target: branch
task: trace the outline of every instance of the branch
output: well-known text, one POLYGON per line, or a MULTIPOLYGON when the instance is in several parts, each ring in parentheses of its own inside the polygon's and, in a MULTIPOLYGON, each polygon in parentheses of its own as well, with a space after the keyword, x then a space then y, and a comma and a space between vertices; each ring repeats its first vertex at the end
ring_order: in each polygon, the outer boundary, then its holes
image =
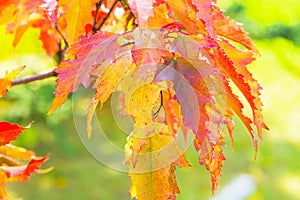
POLYGON ((69 45, 68 44, 67 40, 64 36, 56 24, 55 28, 59 34, 62 38, 65 44, 65 49, 64 50, 68 48, 69 45))
POLYGON ((115 0, 108 13, 106 14, 101 23, 97 29, 98 30, 102 29, 101 28, 104 24, 110 15, 115 6, 119 1, 120 0, 115 0))
POLYGON ((92 30, 93 35, 95 32, 96 34, 97 28, 97 21, 99 10, 104 0, 99 0, 98 4, 97 2, 96 5, 96 9, 94 19, 92 30))
POLYGON ((12 85, 16 85, 32 82, 38 80, 40 80, 45 79, 53 76, 57 76, 57 74, 54 70, 53 68, 53 70, 39 74, 37 74, 21 78, 16 79, 12 81, 12 85))

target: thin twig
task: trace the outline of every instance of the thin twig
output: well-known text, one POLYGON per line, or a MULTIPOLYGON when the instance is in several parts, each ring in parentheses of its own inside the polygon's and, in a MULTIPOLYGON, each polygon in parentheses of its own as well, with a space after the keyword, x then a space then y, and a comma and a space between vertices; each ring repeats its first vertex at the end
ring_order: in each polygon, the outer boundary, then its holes
POLYGON ((99 10, 100 9, 102 4, 104 0, 99 0, 98 4, 97 2, 96 5, 96 9, 95 13, 93 26, 92 31, 93 34, 96 33, 97 29, 97 21, 99 10))
POLYGON ((42 73, 29 76, 21 78, 16 79, 12 81, 12 85, 16 85, 23 84, 31 82, 38 80, 40 80, 48 78, 53 76, 57 76, 57 74, 54 70, 50 70, 52 71, 42 73))
POLYGON ((63 50, 64 51, 67 47, 68 49, 68 45, 69 46, 67 41, 65 37, 60 30, 56 24, 55 28, 59 34, 62 38, 66 46, 65 47, 63 50))
POLYGON ((157 111, 154 113, 153 114, 153 115, 156 119, 160 111, 163 106, 163 94, 161 90, 160 92, 160 105, 157 111))
POLYGON ((110 15, 115 6, 118 2, 120 0, 115 0, 109 11, 104 17, 102 21, 97 29, 98 30, 102 29, 101 28, 104 24, 110 15))

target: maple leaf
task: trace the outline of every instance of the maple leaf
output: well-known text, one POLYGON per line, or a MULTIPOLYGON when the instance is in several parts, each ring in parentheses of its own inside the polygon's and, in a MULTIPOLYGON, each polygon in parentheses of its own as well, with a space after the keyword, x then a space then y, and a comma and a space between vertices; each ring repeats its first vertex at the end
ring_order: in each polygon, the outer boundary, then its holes
POLYGON ((175 22, 175 19, 164 17, 169 15, 169 10, 168 12, 167 5, 164 3, 163 3, 159 5, 154 7, 154 16, 150 16, 148 19, 148 26, 151 27, 155 27, 159 28, 171 23, 175 22))
POLYGON ((8 122, 0 122, 0 145, 3 145, 8 143, 12 140, 16 140, 18 135, 20 135, 23 131, 24 130, 28 128, 29 127, 22 127, 16 124, 11 124, 8 122))
POLYGON ((48 115, 55 111, 59 107, 64 103, 67 98, 68 94, 77 90, 78 85, 82 84, 86 87, 88 87, 90 83, 89 76, 92 70, 92 66, 97 64, 97 60, 100 63, 104 61, 109 53, 114 51, 115 49, 110 46, 115 40, 113 37, 108 40, 104 40, 108 38, 111 34, 100 32, 95 34, 87 37, 83 37, 79 42, 71 46, 66 53, 72 59, 68 59, 60 63, 56 71, 59 77, 57 81, 55 96, 51 107, 48 112, 48 115), (104 53, 108 46, 111 51, 104 53), (96 50, 92 48, 97 47, 96 50))
POLYGON ((130 191, 131 197, 135 197, 138 199, 176 199, 175 193, 179 193, 179 192, 174 173, 176 166, 185 167, 189 166, 189 164, 182 155, 182 152, 175 141, 176 133, 173 133, 168 126, 158 123, 151 125, 153 121, 152 113, 153 105, 156 103, 160 93, 161 86, 154 84, 146 84, 134 92, 129 100, 128 111, 135 120, 135 127, 133 133, 131 134, 125 147, 126 155, 126 163, 129 167, 129 174, 132 184, 130 191))
POLYGON ((260 99, 259 96, 260 95, 259 91, 260 87, 254 79, 253 79, 251 74, 247 71, 244 72, 246 73, 241 73, 237 71, 237 69, 233 64, 233 63, 230 59, 224 52, 224 51, 219 48, 217 51, 218 53, 218 62, 219 60, 218 66, 223 68, 224 69, 224 73, 229 77, 231 78, 233 82, 234 82, 244 95, 248 101, 253 111, 254 121, 254 123, 257 127, 258 133, 261 138, 262 138, 262 128, 268 129, 266 125, 264 123, 262 117, 261 108, 262 104, 260 99), (252 83, 252 85, 249 84, 252 83))
POLYGON ((167 4, 179 19, 182 24, 183 27, 191 34, 195 34, 204 33, 206 32, 205 27, 202 21, 196 19, 196 14, 194 9, 189 5, 187 1, 183 0, 174 1, 170 0, 166 0, 166 2, 167 4))
POLYGON ((6 93, 8 90, 8 89, 12 84, 12 82, 17 75, 26 67, 24 66, 20 67, 15 69, 3 78, 0 78, 0 97, 3 97, 6 93))
POLYGON ((148 25, 148 18, 151 16, 153 16, 153 5, 155 1, 153 0, 146 0, 142 1, 132 0, 128 0, 129 5, 136 18, 136 23, 142 28, 146 26, 147 23, 148 25))
MULTIPOLYGON (((204 32, 200 35, 188 35, 195 32, 187 28, 186 36, 176 34, 181 28, 180 24, 173 23, 163 31, 137 30, 120 35, 109 35, 100 31, 94 35, 82 38, 79 42, 72 45, 68 52, 69 59, 61 63, 57 70, 59 76, 56 93, 50 113, 62 104, 69 93, 75 91, 80 83, 87 87, 92 83, 96 91, 88 111, 87 124, 88 136, 90 137, 91 129, 90 122, 98 103, 103 104, 115 90, 125 91, 123 100, 124 110, 134 121, 134 129, 125 146, 126 158, 124 163, 129 167, 133 183, 131 190, 132 196, 144 194, 143 190, 135 184, 149 181, 146 175, 135 176, 136 171, 142 166, 146 167, 162 166, 163 157, 154 155, 156 165, 144 155, 145 151, 162 146, 174 140, 180 129, 185 137, 190 128, 195 136, 194 145, 199 154, 199 163, 205 166, 210 171, 213 191, 218 187, 221 171, 222 163, 225 159, 221 148, 224 144, 222 125, 227 125, 233 144, 233 125, 232 121, 233 111, 237 114, 248 129, 254 142, 255 149, 257 149, 257 142, 251 126, 252 120, 242 113, 243 106, 228 84, 229 80, 233 81, 245 96, 253 109, 254 121, 259 130, 266 127, 262 120, 259 88, 257 83, 245 67, 256 58, 255 50, 248 45, 249 49, 243 51, 235 47, 223 36, 218 36, 215 28, 208 33, 198 27, 195 33, 204 32), (157 116, 152 114, 154 107, 159 107, 159 98, 161 94, 163 111, 159 111, 157 116), (155 140, 159 144, 152 143, 151 135, 161 133, 159 141, 155 140), (182 88, 182 84, 189 85, 189 90, 182 88), (161 114, 161 119, 156 117, 161 114), (135 91, 136 87, 141 89, 135 91)), ((171 154, 178 155, 180 151, 175 145, 170 153, 161 154, 172 158, 171 154)), ((163 195, 169 194, 174 196, 174 192, 179 190, 167 187, 163 195)), ((156 170, 162 170, 158 174, 170 170, 173 160, 166 169, 156 167, 156 170)), ((174 180, 174 173, 169 173, 168 177, 174 180)), ((171 9, 177 9, 173 3, 171 9)), ((195 9, 188 3, 189 9, 195 9)))
POLYGON ((43 0, 34 0, 36 1, 30 0, 9 0, 5 1, 1 1, 0 12, 0 24, 9 22, 13 20, 16 24, 26 19, 33 13, 35 13, 40 5, 43 3, 43 0))
POLYGON ((90 138, 92 130, 91 123, 92 117, 97 106, 100 101, 101 108, 102 108, 104 101, 105 103, 112 93, 116 89, 117 85, 126 72, 130 70, 133 66, 131 57, 125 56, 124 58, 118 59, 114 65, 109 65, 102 74, 100 78, 95 82, 94 86, 96 89, 96 93, 88 110, 87 119, 87 127, 88 137, 90 138))
MULTIPOLYGON (((177 139, 183 135, 185 149, 188 145, 187 140, 189 132, 193 134, 194 146, 199 154, 198 159, 200 164, 205 166, 211 175, 212 191, 217 190, 220 180, 222 164, 225 159, 222 150, 225 135, 223 127, 227 128, 233 147, 234 143, 234 128, 233 117, 235 113, 245 125, 251 136, 257 153, 257 138, 252 126, 256 126, 258 136, 262 140, 262 129, 269 129, 264 122, 260 94, 261 87, 248 70, 246 66, 258 57, 259 53, 248 35, 237 22, 223 15, 223 11, 217 5, 216 0, 147 0, 143 1, 131 0, 124 1, 72 0, 9 0, 0 3, 0 24, 7 23, 7 32, 14 34, 13 46, 17 45, 27 30, 32 27, 40 30, 39 37, 47 54, 51 57, 60 50, 60 44, 63 39, 67 49, 65 58, 55 70, 58 75, 56 90, 52 105, 48 112, 50 114, 63 104, 71 92, 75 92, 80 84, 86 87, 92 87, 96 90, 87 112, 87 130, 89 139, 92 131, 91 121, 98 104, 103 105, 115 91, 121 92, 122 113, 133 118, 134 126, 125 146, 125 159, 124 164, 128 166, 131 183, 130 196, 139 199, 176 199, 175 194, 179 192, 174 171, 178 167, 189 167, 188 163, 184 156, 184 150, 177 139), (230 87, 230 83, 236 85, 246 99, 252 110, 252 117, 248 117, 243 111, 244 105, 230 87)), ((5 187, 6 181, 26 181, 31 173, 37 172, 40 166, 48 157, 37 158, 33 152, 7 144, 16 138, 25 128, 5 122, 1 122, 0 135, 0 164, 0 186, 5 187), (28 161, 27 166, 21 163, 28 161)), ((0 96, 4 96, 15 77, 23 68, 18 68, 1 80, 0 96)), ((7 198, 6 191, 0 188, 0 196, 7 198)))
MULTIPOLYGON (((245 96, 249 103, 253 111, 254 120, 254 124, 256 125, 258 132, 259 137, 262 139, 262 129, 269 129, 266 125, 263 120, 262 111, 262 105, 263 105, 259 97, 261 88, 258 83, 253 77, 246 67, 246 65, 250 63, 255 59, 255 55, 252 51, 242 50, 234 46, 225 40, 224 40, 220 42, 220 46, 223 48, 227 55, 231 60, 237 72, 243 75, 238 77, 242 77, 244 82, 247 83, 250 88, 250 92, 251 94, 248 93, 249 91, 245 91, 241 90, 245 96)), ((239 87, 237 83, 236 85, 239 87)))
POLYGON ((131 197, 137 197, 137 199, 175 199, 175 193, 179 193, 179 189, 177 185, 174 173, 176 166, 185 167, 191 166, 189 164, 182 155, 183 153, 178 147, 174 141, 174 137, 167 126, 164 126, 159 133, 151 132, 147 132, 153 136, 151 136, 140 138, 142 133, 143 132, 134 132, 130 137, 127 144, 131 144, 126 151, 127 155, 126 163, 129 167, 129 174, 132 184, 130 191, 131 197), (134 143, 130 140, 136 141, 134 143))
POLYGON ((23 182, 28 180, 30 175, 34 173, 46 172, 52 169, 52 168, 42 171, 39 169, 44 162, 48 159, 48 155, 42 158, 37 157, 33 151, 30 151, 23 148, 14 146, 8 143, 13 140, 16 140, 17 136, 23 133, 25 129, 29 128, 30 125, 26 127, 23 127, 16 124, 12 124, 8 122, 0 122, 0 199, 10 199, 5 189, 6 187, 6 182, 23 182), (28 164, 23 164, 25 160, 28 161, 28 164), (21 159, 23 162, 19 162, 21 159))
POLYGON ((6 173, 8 182, 23 182, 28 180, 30 175, 34 173, 38 173, 41 166, 48 158, 48 156, 46 156, 42 158, 37 158, 31 159, 27 165, 14 166, 10 167, 4 166, 0 166, 0 169, 4 171, 6 173))
POLYGON ((64 11, 64 15, 63 15, 61 20, 63 20, 66 22, 66 26, 63 30, 65 31, 67 40, 69 45, 70 45, 78 41, 80 36, 85 35, 85 26, 93 21, 93 16, 92 18, 91 11, 92 9, 95 5, 98 0, 59 0, 58 3, 59 7, 62 7, 64 11))
POLYGON ((59 50, 59 45, 61 37, 57 31, 54 27, 56 23, 57 11, 57 6, 54 5, 55 1, 51 1, 45 2, 42 0, 35 1, 31 0, 17 0, 15 1, 8 1, 3 8, 0 8, 0 20, 0 24, 7 23, 7 32, 14 34, 13 46, 16 47, 20 41, 26 31, 31 27, 40 29, 40 36, 39 38, 42 42, 47 54, 51 57, 59 50))
MULTIPOLYGON (((127 141, 125 148, 125 160, 124 164, 129 167, 129 174, 132 184, 130 191, 131 197, 135 197, 139 199, 175 199, 175 193, 179 193, 179 189, 177 185, 174 173, 176 166, 185 167, 190 166, 182 155, 182 150, 178 147, 176 142, 177 128, 181 124, 179 108, 179 104, 176 110, 174 106, 166 109, 166 113, 168 121, 172 125, 173 129, 161 122, 153 122, 157 120, 153 116, 153 108, 161 102, 159 102, 161 90, 165 88, 164 83, 158 84, 145 84, 152 81, 154 77, 151 71, 156 72, 155 68, 145 66, 141 69, 137 68, 122 79, 117 89, 125 91, 123 100, 128 113, 135 121, 134 129, 127 141), (148 73, 143 73, 146 68, 148 73)), ((170 97, 168 92, 164 91, 164 98, 170 97)), ((173 99, 175 105, 177 101, 173 99)), ((169 104, 171 102, 165 101, 169 104)))
POLYGON ((39 18, 28 19, 27 23, 19 25, 9 26, 8 31, 9 32, 14 34, 13 46, 16 47, 20 41, 26 31, 31 27, 39 27, 40 29, 40 35, 39 39, 42 41, 43 47, 46 51, 46 52, 50 57, 54 55, 59 49, 59 46, 58 46, 60 39, 55 31, 52 30, 50 25, 49 22, 42 18, 37 17, 39 18))
POLYGON ((131 198, 150 200, 153 199, 161 200, 166 199, 176 199, 175 193, 179 193, 177 183, 174 183, 174 176, 171 175, 174 173, 174 169, 172 169, 172 166, 167 166, 157 171, 146 172, 148 173, 137 174, 129 173, 129 175, 131 179, 131 183, 132 185, 129 192, 130 192, 131 198))
POLYGON ((9 32, 13 32, 15 28, 15 35, 13 43, 14 48, 18 44, 22 37, 25 32, 31 27, 40 29, 40 34, 39 38, 42 42, 42 45, 48 55, 51 57, 57 52, 59 51, 59 45, 61 38, 59 34, 58 35, 57 30, 52 27, 48 19, 47 19, 43 16, 36 16, 27 20, 27 23, 14 27, 10 27, 9 32))
POLYGON ((223 165, 222 162, 227 159, 224 157, 221 147, 225 145, 224 141, 223 143, 223 139, 222 135, 221 135, 216 144, 215 146, 214 144, 213 150, 208 154, 205 157, 207 169, 209 170, 211 174, 212 189, 213 193, 217 188, 219 185, 220 178, 221 174, 221 169, 223 165))

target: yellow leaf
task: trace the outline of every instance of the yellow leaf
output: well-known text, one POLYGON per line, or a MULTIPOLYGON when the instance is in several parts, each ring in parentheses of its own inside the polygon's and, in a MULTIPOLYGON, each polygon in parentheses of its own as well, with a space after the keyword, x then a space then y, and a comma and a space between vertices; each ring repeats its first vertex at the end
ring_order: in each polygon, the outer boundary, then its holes
POLYGON ((129 114, 134 118, 136 125, 145 126, 146 126, 153 122, 152 118, 152 114, 153 108, 156 103, 158 105, 161 88, 162 87, 156 84, 144 84, 146 85, 142 86, 135 91, 132 95, 129 102, 129 114))
POLYGON ((25 68, 25 66, 21 66, 23 67, 20 67, 16 69, 15 69, 6 76, 4 78, 0 78, 0 97, 3 97, 6 93, 8 89, 12 84, 12 82, 16 76, 17 75, 25 68))
POLYGON ((100 101, 101 105, 108 99, 111 94, 116 88, 118 84, 121 80, 124 75, 134 67, 131 56, 127 55, 122 58, 118 59, 115 64, 111 65, 108 66, 100 77, 95 84, 97 91, 95 97, 96 100, 100 101))
MULTIPOLYGON (((88 138, 92 137, 91 136, 92 128, 91 124, 93 115, 98 104, 100 102, 102 108, 103 103, 107 101, 107 100, 110 96, 115 90, 118 84, 126 73, 126 72, 131 71, 129 70, 135 66, 132 64, 132 60, 130 56, 124 56, 124 57, 117 60, 116 63, 107 67, 102 74, 94 74, 100 76, 100 78, 95 82, 96 92, 95 96, 93 99, 91 104, 88 109, 87 120, 87 130, 88 138)), ((105 65, 106 63, 102 64, 105 65)), ((100 73, 102 72, 97 72, 100 73)))
POLYGON ((176 165, 182 167, 188 167, 190 165, 183 156, 183 151, 179 148, 173 135, 169 127, 166 125, 155 123, 153 125, 154 129, 152 133, 149 129, 143 132, 141 130, 137 131, 136 128, 129 138, 125 149, 127 158, 126 163, 129 168, 129 175, 131 179, 132 186, 130 190, 131 197, 135 197, 138 199, 148 199, 150 200, 155 199, 159 200, 170 199, 175 199, 175 193, 179 193, 179 189, 177 185, 176 178, 174 172, 176 168, 176 165))

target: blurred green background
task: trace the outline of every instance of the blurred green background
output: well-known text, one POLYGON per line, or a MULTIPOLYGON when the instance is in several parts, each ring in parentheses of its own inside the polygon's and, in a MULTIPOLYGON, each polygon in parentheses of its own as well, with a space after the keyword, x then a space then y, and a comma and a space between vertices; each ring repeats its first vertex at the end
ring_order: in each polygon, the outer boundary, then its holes
MULTIPOLYGON (((283 2, 278 0, 219 0, 220 7, 226 10, 225 14, 243 23, 244 28, 250 35, 263 56, 249 66, 250 71, 263 87, 262 98, 264 109, 265 120, 271 130, 264 133, 264 141, 259 143, 258 159, 253 163, 254 152, 252 142, 244 126, 236 119, 235 151, 231 153, 231 147, 228 137, 226 141, 228 146, 224 148, 227 159, 224 163, 223 173, 220 189, 241 174, 247 173, 254 177, 257 184, 256 191, 246 199, 248 200, 271 199, 300 199, 300 133, 300 5, 298 0, 287 0, 283 2)), ((51 151, 51 157, 45 166, 55 166, 55 170, 47 174, 41 175, 32 175, 30 182, 9 184, 8 190, 13 198, 22 197, 26 200, 37 199, 54 200, 67 199, 78 200, 85 199, 106 200, 129 199, 128 191, 130 184, 127 174, 113 170, 101 164, 88 153, 80 141, 76 131, 72 117, 71 98, 55 113, 48 117, 45 116, 51 104, 55 87, 54 77, 46 80, 13 87, 4 98, 0 99, 0 121, 6 120, 26 125, 32 121, 36 121, 31 128, 21 135, 15 144, 34 150, 39 155, 44 155, 51 151)), ((27 32, 16 49, 11 48, 12 37, 5 34, 5 27, 1 25, 0 30, 1 51, 0 58, 0 74, 4 74, 6 70, 23 65, 29 66, 21 75, 37 73, 52 68, 56 64, 45 55, 40 42, 36 40, 38 33, 35 29, 27 32)), ((198 165, 196 152, 190 147, 187 156, 193 167, 186 169, 177 169, 176 173, 181 193, 177 199, 207 199, 211 197, 211 186, 209 174, 204 167, 198 165)), ((118 128, 106 122, 111 134, 118 132, 118 128)), ((108 122, 112 119, 107 117, 108 122)), ((111 115, 107 111, 107 116, 111 115)))

